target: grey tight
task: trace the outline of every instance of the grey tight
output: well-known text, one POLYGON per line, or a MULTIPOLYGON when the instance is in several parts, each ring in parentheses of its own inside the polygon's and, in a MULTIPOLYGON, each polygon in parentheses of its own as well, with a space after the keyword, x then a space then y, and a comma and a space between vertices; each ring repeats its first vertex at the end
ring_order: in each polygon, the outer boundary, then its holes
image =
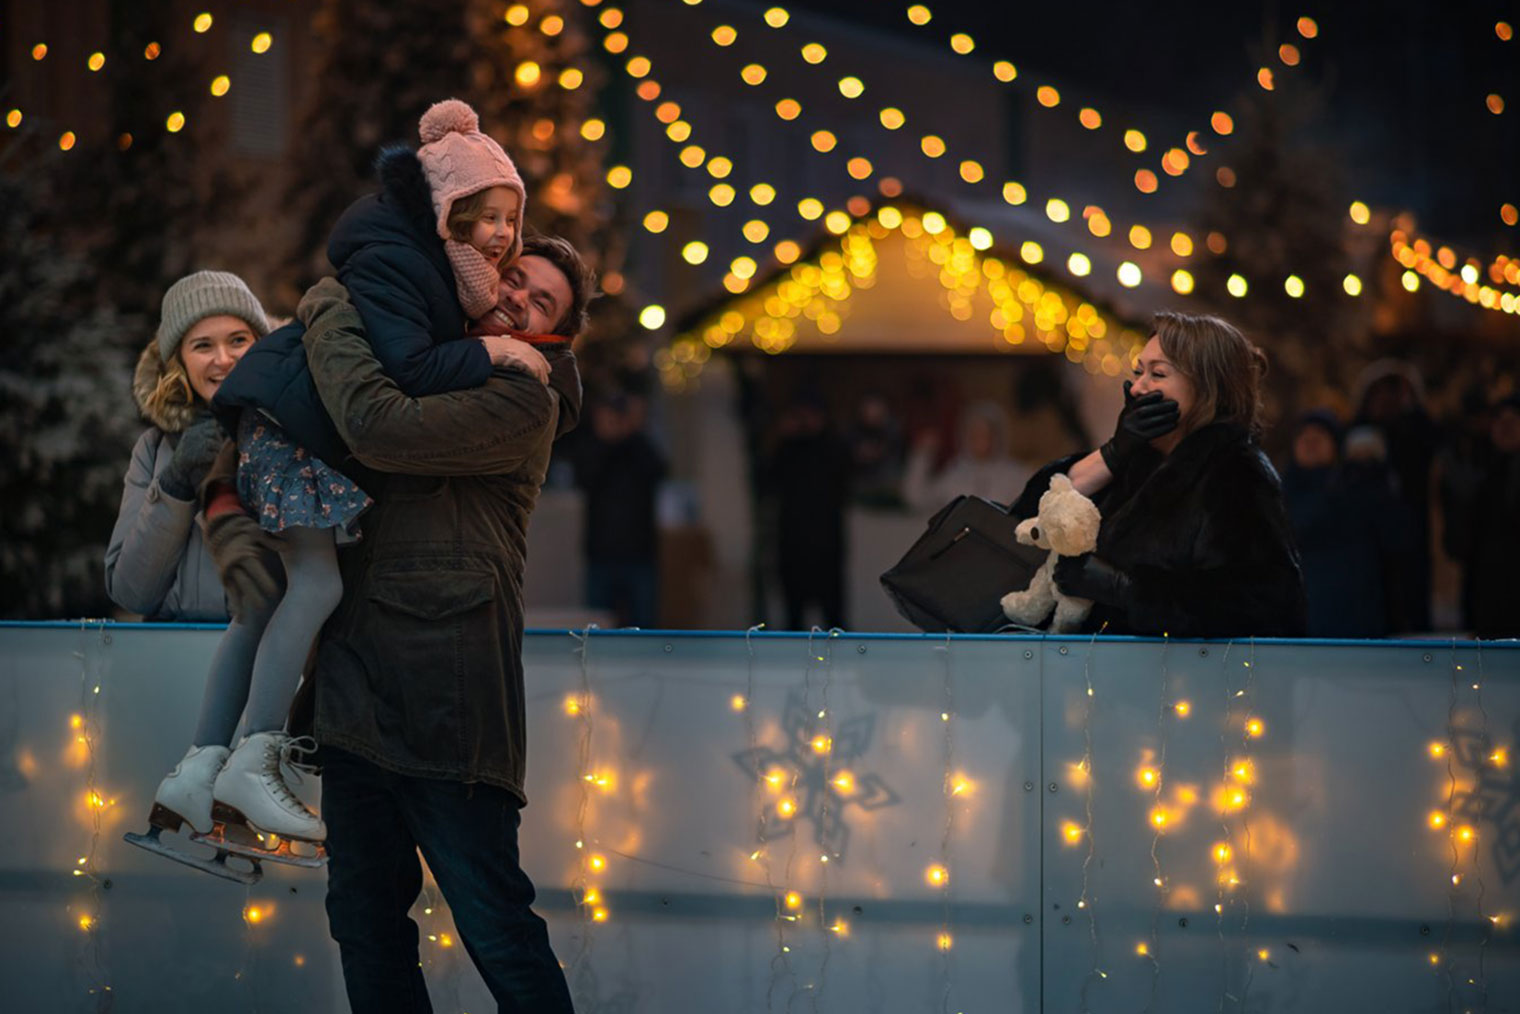
POLYGON ((286 575, 286 591, 266 622, 231 623, 214 658, 194 741, 195 745, 231 745, 239 713, 244 716, 243 735, 282 729, 312 644, 341 598, 342 586, 337 561, 334 531, 330 529, 289 528, 279 536, 278 548, 286 575))

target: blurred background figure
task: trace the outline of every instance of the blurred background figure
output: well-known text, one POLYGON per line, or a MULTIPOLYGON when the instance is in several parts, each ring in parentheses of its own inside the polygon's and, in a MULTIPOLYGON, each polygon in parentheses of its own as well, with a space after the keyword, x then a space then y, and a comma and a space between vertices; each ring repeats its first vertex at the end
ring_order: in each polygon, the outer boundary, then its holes
POLYGON ((853 494, 855 502, 867 507, 901 507, 903 502, 901 492, 905 459, 902 429, 885 396, 878 392, 869 392, 862 397, 856 408, 856 416, 848 437, 853 464, 853 494))
POLYGON ((832 429, 825 403, 816 393, 806 392, 795 397, 782 414, 778 426, 778 439, 766 470, 765 482, 774 496, 777 512, 777 560, 786 613, 786 629, 805 630, 814 622, 825 629, 846 626, 844 583, 845 541, 845 511, 850 492, 852 466, 850 448, 832 429))
POLYGON ((1354 426, 1371 426, 1382 436, 1386 449, 1386 460, 1397 483, 1396 495, 1412 520, 1416 548, 1412 556, 1406 606, 1409 632, 1431 630, 1431 486, 1432 468, 1439 440, 1438 430, 1427 411, 1424 385, 1419 371, 1411 364, 1386 358, 1369 364, 1358 377, 1354 426))
POLYGON ((1464 596, 1470 628, 1481 638, 1520 637, 1520 522, 1520 394, 1511 394, 1498 402, 1493 411, 1490 432, 1492 448, 1468 510, 1465 527, 1449 534, 1465 566, 1464 596))
POLYGON ((655 627, 659 618, 658 541, 656 502, 658 490, 667 473, 667 461, 645 431, 647 412, 643 399, 620 392, 595 400, 589 422, 572 453, 575 483, 584 493, 583 551, 585 560, 587 605, 614 614, 618 626, 655 627))
POLYGON ((912 509, 921 511, 939 508, 958 495, 976 495, 1005 505, 1016 499, 1035 470, 1009 455, 1010 429, 1007 412, 995 402, 984 400, 972 404, 963 411, 960 423, 960 443, 955 456, 936 474, 931 475, 932 465, 940 450, 939 436, 931 430, 915 437, 908 461, 903 486, 904 498, 912 509))
POLYGON ((1413 523, 1394 494, 1380 433, 1365 427, 1348 441, 1348 461, 1341 461, 1339 420, 1326 409, 1302 415, 1294 429, 1290 462, 1283 474, 1284 501, 1300 554, 1308 606, 1308 634, 1314 637, 1379 638, 1408 629, 1407 605, 1410 563, 1416 549, 1413 523))

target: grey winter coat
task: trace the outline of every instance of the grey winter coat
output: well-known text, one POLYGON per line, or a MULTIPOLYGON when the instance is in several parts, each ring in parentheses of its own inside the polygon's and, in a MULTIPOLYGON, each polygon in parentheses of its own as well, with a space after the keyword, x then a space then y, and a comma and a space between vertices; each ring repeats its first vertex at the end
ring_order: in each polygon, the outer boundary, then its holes
POLYGON ((543 350, 552 368, 548 387, 522 372, 495 371, 483 387, 410 399, 386 376, 364 336, 362 322, 342 286, 328 279, 310 290, 298 308, 311 373, 324 404, 357 461, 386 475, 371 489, 377 503, 365 517, 361 542, 341 554, 343 599, 322 633, 315 669, 315 733, 318 743, 352 752, 386 769, 408 775, 492 784, 525 798, 526 716, 521 649, 523 626, 522 586, 528 519, 536 504, 554 439, 576 423, 582 390, 570 347, 543 350))
POLYGON ((153 620, 226 622, 229 613, 218 572, 203 544, 200 528, 195 522, 196 503, 172 498, 161 491, 157 478, 168 465, 180 435, 195 414, 194 406, 175 406, 156 414, 149 411, 146 401, 162 374, 162 364, 155 343, 151 341, 140 357, 134 374, 133 393, 140 409, 153 425, 137 440, 126 475, 120 509, 105 556, 106 593, 120 608, 153 620))

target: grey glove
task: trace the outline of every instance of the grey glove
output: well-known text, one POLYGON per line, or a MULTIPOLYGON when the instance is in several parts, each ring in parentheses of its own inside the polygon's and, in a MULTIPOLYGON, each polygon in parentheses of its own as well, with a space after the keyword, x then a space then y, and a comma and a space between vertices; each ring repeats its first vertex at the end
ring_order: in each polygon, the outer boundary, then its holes
POLYGON ((227 511, 217 515, 204 523, 205 544, 218 569, 233 619, 271 612, 284 590, 283 566, 269 536, 252 517, 241 511, 227 511))
POLYGON ((228 437, 218 421, 209 412, 197 416, 181 435, 168 464, 158 478, 159 489, 166 495, 178 500, 188 501, 194 499, 199 488, 228 437))

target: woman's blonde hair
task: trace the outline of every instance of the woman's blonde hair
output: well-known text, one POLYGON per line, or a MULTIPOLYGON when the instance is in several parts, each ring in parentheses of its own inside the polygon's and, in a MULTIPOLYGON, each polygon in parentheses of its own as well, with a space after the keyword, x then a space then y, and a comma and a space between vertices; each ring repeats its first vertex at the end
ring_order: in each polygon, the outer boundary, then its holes
POLYGON ((177 350, 166 363, 160 359, 162 371, 153 388, 142 400, 142 410, 151 418, 163 418, 173 415, 175 409, 196 406, 200 400, 191 384, 180 354, 177 350))
POLYGON ((1253 435, 1259 435, 1262 425, 1261 382, 1267 371, 1267 358, 1264 352, 1245 337, 1238 328, 1214 315, 1193 315, 1164 311, 1154 314, 1152 330, 1167 358, 1192 384, 1195 394, 1195 405, 1183 425, 1188 432, 1217 421, 1245 426, 1253 435))

